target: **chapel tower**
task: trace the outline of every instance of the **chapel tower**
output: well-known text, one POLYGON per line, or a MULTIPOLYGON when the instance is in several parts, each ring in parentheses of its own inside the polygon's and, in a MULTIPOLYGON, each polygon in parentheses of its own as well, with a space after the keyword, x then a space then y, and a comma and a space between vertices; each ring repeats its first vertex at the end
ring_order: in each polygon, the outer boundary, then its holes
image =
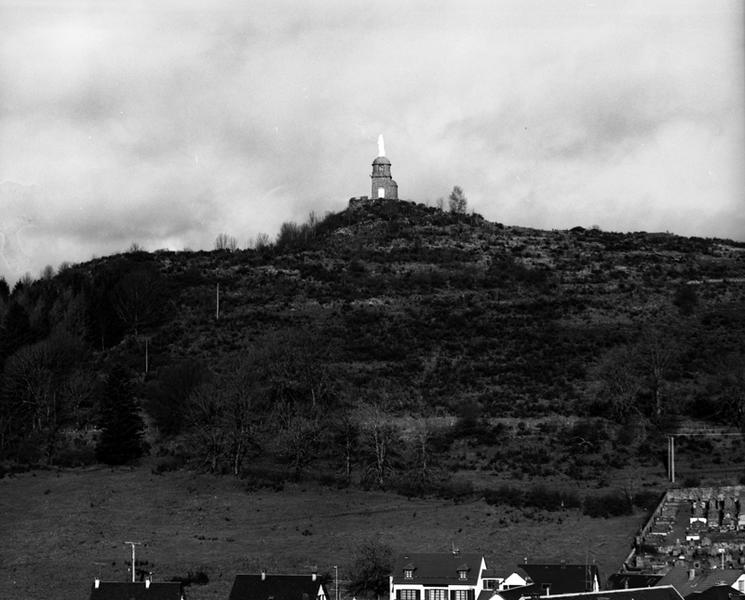
POLYGON ((391 172, 391 163, 385 156, 383 136, 381 134, 378 139, 378 156, 373 160, 371 177, 372 183, 372 189, 371 198, 398 199, 398 187, 396 182, 392 179, 391 172))

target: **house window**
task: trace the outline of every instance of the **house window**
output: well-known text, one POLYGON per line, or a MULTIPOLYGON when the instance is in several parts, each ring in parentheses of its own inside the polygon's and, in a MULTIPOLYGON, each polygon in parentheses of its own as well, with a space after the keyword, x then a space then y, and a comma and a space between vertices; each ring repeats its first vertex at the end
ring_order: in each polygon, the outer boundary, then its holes
POLYGON ((427 589, 425 592, 425 600, 448 600, 447 595, 447 589, 427 589))
POLYGON ((469 590, 454 590, 451 594, 451 600, 473 600, 469 590))
POLYGON ((419 590, 411 589, 401 589, 397 591, 397 600, 420 600, 419 590))
POLYGON ((738 591, 743 592, 745 592, 745 580, 741 579, 738 582, 738 591))
POLYGON ((413 577, 413 570, 411 569, 405 569, 404 572, 404 578, 408 579, 412 579, 413 577))
POLYGON ((483 588, 487 590, 492 590, 496 589, 496 580, 486 579, 484 580, 483 581, 483 588))
POLYGON ((378 198, 385 198, 385 188, 381 187, 380 186, 377 190, 378 198))

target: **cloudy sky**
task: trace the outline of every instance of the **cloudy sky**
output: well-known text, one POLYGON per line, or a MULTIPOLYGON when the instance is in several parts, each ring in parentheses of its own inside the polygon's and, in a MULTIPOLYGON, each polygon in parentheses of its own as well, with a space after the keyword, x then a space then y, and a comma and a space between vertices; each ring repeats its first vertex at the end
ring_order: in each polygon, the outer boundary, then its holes
POLYGON ((349 197, 370 194, 369 172, 382 132, 401 198, 432 203, 460 184, 472 208, 492 221, 550 229, 597 225, 613 231, 646 230, 745 239, 745 20, 742 0, 458 0, 360 1, 204 0, 0 0, 0 274, 12 281, 21 274, 124 250, 135 242, 148 249, 211 248, 217 233, 228 232, 244 246, 261 231, 274 236, 282 222, 343 209, 349 197))

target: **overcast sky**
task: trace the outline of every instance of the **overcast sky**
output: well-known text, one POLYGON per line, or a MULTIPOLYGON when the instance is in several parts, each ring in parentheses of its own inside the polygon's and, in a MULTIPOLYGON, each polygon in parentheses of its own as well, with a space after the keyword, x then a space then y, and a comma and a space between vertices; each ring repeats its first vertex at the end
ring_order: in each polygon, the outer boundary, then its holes
POLYGON ((123 250, 135 242, 147 249, 210 249, 218 232, 230 233, 244 246, 261 231, 275 237, 281 222, 343 209, 351 196, 370 195, 370 171, 381 132, 402 199, 433 203, 459 184, 472 208, 494 222, 550 229, 597 225, 612 231, 644 230, 745 239, 745 21, 742 0, 580 0, 264 1, 0 0, 0 274, 12 281, 28 270, 35 278, 46 264, 77 262, 123 250))

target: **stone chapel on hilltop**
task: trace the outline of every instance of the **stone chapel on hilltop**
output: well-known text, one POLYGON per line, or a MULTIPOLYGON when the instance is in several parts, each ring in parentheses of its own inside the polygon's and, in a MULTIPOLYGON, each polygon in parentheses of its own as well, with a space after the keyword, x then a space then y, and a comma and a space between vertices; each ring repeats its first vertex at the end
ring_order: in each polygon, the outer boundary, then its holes
POLYGON ((392 199, 398 199, 398 187, 396 182, 392 179, 391 172, 391 162, 385 155, 383 136, 381 134, 378 139, 378 155, 374 160, 372 164, 372 172, 371 177, 372 183, 371 190, 372 188, 371 198, 392 199))

